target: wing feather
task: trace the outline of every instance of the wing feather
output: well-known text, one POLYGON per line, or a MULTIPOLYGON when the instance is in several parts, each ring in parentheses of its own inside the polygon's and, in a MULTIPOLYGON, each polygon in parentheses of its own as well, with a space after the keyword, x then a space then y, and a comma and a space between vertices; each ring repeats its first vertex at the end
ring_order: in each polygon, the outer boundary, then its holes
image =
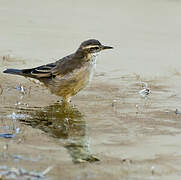
POLYGON ((53 63, 48 64, 44 65, 31 69, 24 69, 23 72, 24 76, 32 77, 35 78, 39 79, 40 78, 45 78, 54 77, 58 75, 60 76, 64 76, 68 71, 72 71, 72 70, 74 66, 70 65, 74 62, 72 60, 73 54, 70 55, 65 57, 53 63))
POLYGON ((52 70, 56 67, 56 63, 50 63, 52 64, 48 64, 41 66, 40 66, 31 70, 31 74, 32 76, 36 76, 37 78, 46 77, 50 77, 54 74, 52 74, 52 70))

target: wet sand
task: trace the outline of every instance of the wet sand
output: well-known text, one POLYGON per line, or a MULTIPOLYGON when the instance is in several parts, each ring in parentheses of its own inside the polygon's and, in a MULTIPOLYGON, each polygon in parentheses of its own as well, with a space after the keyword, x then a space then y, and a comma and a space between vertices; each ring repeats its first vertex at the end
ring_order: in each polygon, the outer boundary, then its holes
POLYGON ((0 82, 0 119, 1 124, 0 133, 13 133, 17 132, 15 137, 11 139, 0 139, 0 165, 6 165, 10 167, 24 168, 29 171, 33 170, 39 172, 44 170, 48 167, 54 168, 45 176, 50 179, 102 180, 127 179, 135 180, 146 179, 180 179, 181 157, 180 149, 181 143, 181 109, 180 102, 181 80, 180 61, 181 53, 180 49, 181 31, 180 19, 181 13, 180 1, 140 1, 116 1, 110 2, 100 1, 78 2, 48 1, 28 1, 30 2, 2 0, 0 8, 0 54, 1 72, 8 67, 21 68, 33 67, 51 62, 75 51, 81 42, 89 38, 97 38, 104 44, 114 46, 114 50, 103 52, 98 58, 98 65, 93 79, 90 85, 73 98, 70 106, 64 107, 58 102, 59 98, 52 94, 44 87, 34 83, 22 77, 9 75, 1 73, 0 82), (142 82, 147 83, 152 93, 145 98, 140 95, 139 91, 143 89, 142 82), (24 86, 25 94, 17 90, 20 84, 24 86))

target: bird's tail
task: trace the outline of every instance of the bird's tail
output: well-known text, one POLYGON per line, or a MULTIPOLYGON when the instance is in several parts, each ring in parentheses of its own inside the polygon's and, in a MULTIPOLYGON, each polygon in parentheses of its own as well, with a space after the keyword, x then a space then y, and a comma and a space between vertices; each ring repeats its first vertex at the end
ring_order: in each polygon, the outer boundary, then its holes
POLYGON ((12 74, 19 75, 23 75, 23 71, 18 69, 6 69, 6 70, 2 72, 4 73, 12 74))

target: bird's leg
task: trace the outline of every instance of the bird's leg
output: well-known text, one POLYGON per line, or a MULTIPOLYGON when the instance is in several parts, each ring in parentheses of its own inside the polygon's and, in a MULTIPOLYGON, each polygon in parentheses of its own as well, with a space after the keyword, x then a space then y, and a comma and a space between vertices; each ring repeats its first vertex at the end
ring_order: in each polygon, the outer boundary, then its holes
POLYGON ((62 103, 70 103, 71 101, 71 97, 70 96, 66 96, 62 98, 62 103))
POLYGON ((70 103, 71 102, 70 98, 72 97, 68 96, 65 96, 67 97, 62 97, 62 100, 61 105, 65 112, 69 112, 70 111, 71 112, 72 111, 72 107, 70 103))

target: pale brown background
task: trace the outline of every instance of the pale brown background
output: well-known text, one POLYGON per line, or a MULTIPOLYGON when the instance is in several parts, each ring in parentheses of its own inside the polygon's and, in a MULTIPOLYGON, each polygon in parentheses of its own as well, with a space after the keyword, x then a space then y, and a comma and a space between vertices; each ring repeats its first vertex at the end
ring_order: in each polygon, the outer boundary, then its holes
MULTIPOLYGON (((41 154, 42 160, 33 163, 28 161, 19 161, 18 166, 12 159, 0 161, 1 165, 24 167, 29 170, 42 170, 49 166, 55 166, 48 176, 53 179, 74 179, 78 180, 93 179, 99 180, 136 179, 160 179, 180 179, 181 161, 181 120, 180 115, 175 115, 174 110, 180 109, 181 95, 181 49, 181 0, 127 0, 101 1, 93 0, 89 1, 35 0, 24 1, 20 0, 0 0, 0 39, 1 73, 6 67, 23 68, 32 67, 55 61, 55 60, 75 51, 81 42, 90 38, 96 38, 106 45, 114 46, 113 50, 103 52, 99 57, 96 73, 90 86, 73 98, 72 103, 77 105, 79 111, 85 115, 85 120, 87 124, 91 150, 102 160, 98 163, 79 165, 73 164, 71 158, 59 139, 53 138, 43 131, 19 124, 22 132, 13 141, 5 140, 0 141, 2 152, 4 144, 8 143, 10 153, 19 154, 34 157, 41 154), (147 100, 143 99, 139 94, 141 87, 141 81, 147 82, 152 92, 147 100), (18 145, 18 138, 25 140, 18 145), (154 174, 151 173, 154 166, 154 174), (114 101, 114 107, 111 106, 114 101)), ((36 85, 24 78, 1 74, 0 81, 3 91, 1 98, 0 110, 3 115, 2 125, 7 123, 11 124, 11 120, 6 117, 14 111, 14 104, 18 101, 30 104, 28 106, 44 107, 56 102, 58 98, 50 93, 43 87, 36 85), (31 95, 21 100, 19 93, 14 87, 21 82, 27 90, 31 85, 31 95), (12 107, 8 110, 5 106, 12 107)))

